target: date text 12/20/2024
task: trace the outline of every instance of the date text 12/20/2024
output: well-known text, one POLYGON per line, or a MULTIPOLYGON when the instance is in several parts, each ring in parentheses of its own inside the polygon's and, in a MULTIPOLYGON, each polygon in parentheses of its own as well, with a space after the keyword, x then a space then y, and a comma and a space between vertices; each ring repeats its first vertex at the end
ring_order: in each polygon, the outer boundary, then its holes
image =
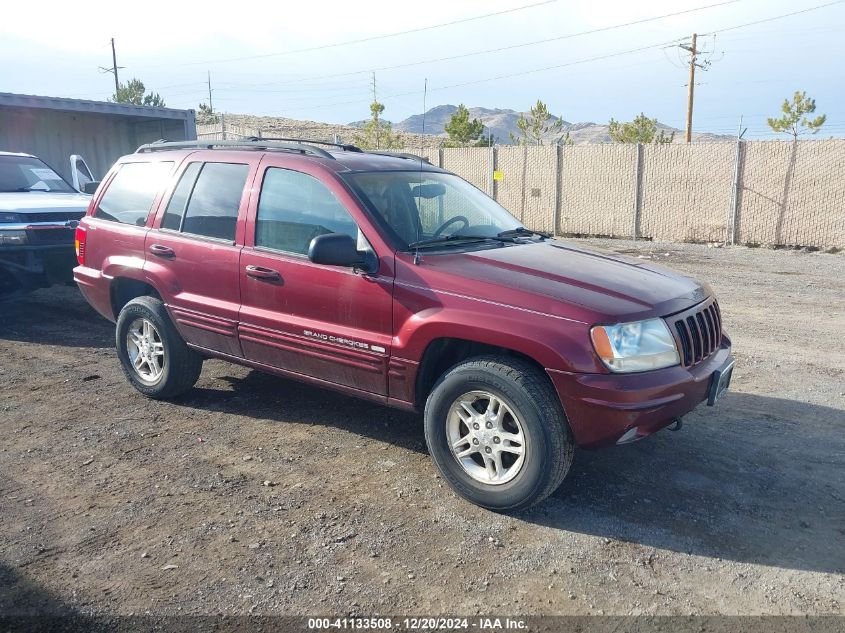
POLYGON ((515 630, 524 631, 528 629, 527 622, 523 618, 500 617, 477 617, 473 618, 451 617, 406 617, 402 618, 380 617, 342 617, 338 618, 309 618, 307 624, 308 630, 333 630, 337 629, 360 630, 405 630, 409 631, 462 630, 490 631, 509 630, 515 630))

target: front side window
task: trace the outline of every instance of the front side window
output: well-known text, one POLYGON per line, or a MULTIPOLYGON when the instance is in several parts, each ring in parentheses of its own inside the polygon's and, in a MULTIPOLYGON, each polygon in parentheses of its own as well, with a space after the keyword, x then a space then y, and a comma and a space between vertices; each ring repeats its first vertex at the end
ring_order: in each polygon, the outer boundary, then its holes
POLYGON ((230 241, 234 241, 239 210, 249 168, 247 164, 215 163, 204 163, 201 168, 189 198, 182 223, 181 232, 230 241))
POLYGON ((522 225, 500 205, 482 192, 456 175, 447 173, 418 171, 384 171, 380 172, 362 172, 345 175, 345 179, 406 247, 417 241, 453 235, 495 237, 500 233, 518 228, 522 225))
POLYGON ((357 240, 359 250, 367 250, 369 246, 347 210, 327 187, 315 177, 300 172, 279 168, 268 168, 265 174, 260 196, 256 224, 255 245, 285 252, 306 255, 312 239, 320 235, 332 233, 341 233, 349 235, 357 240))
POLYGON ((173 166, 173 162, 143 162, 123 164, 108 186, 97 207, 95 217, 107 220, 138 226, 144 226, 156 196, 163 187, 173 166))

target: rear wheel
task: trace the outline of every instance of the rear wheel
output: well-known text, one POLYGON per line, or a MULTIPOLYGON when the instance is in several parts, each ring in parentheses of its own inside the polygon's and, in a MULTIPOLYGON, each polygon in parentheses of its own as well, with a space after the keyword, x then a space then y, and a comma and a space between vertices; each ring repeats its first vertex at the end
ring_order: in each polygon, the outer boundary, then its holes
POLYGON ((174 397, 191 389, 201 373, 202 357, 188 347, 173 325, 162 302, 156 298, 144 296, 131 300, 119 313, 116 330, 116 347, 123 371, 129 381, 138 391, 151 398, 162 399, 174 397))
POLYGON ((435 385, 425 406, 425 431, 428 447, 436 466, 458 494, 478 505, 496 511, 518 510, 531 506, 551 494, 563 481, 573 461, 574 445, 569 427, 555 392, 544 374, 528 362, 504 356, 491 356, 472 359, 451 368, 435 385))

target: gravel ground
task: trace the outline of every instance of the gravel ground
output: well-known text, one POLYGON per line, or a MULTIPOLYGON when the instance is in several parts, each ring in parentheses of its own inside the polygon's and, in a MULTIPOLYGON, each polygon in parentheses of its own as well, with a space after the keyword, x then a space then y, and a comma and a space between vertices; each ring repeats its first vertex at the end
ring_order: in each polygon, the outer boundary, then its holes
POLYGON ((113 350, 113 326, 96 315, 73 288, 53 288, 0 307, 0 600, 0 614, 45 612, 70 608, 84 614, 477 614, 845 614, 845 255, 616 241, 591 241, 612 250, 650 258, 710 282, 718 294, 737 360, 732 391, 716 408, 699 407, 678 434, 665 431, 634 445, 578 454, 571 475, 549 500, 529 511, 506 517, 460 501, 436 474, 425 450, 421 418, 216 361, 207 362, 196 389, 172 403, 146 400, 125 383, 113 350))

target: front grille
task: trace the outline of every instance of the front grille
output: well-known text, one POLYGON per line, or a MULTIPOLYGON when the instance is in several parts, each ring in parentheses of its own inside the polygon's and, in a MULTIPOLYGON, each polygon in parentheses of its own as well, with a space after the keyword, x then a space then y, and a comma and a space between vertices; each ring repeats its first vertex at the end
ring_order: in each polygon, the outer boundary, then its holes
POLYGON ((45 229, 31 230, 27 232, 29 244, 34 245, 74 244, 75 231, 68 228, 62 228, 58 229, 45 229))
POLYGON ((667 319, 674 327, 674 333, 682 358, 683 366, 690 367, 705 360, 720 347, 722 336, 722 323, 720 310, 716 299, 711 299, 703 305, 671 317, 667 319))
POLYGON ((62 211, 58 212, 34 213, 28 213, 23 215, 24 222, 29 223, 54 222, 59 222, 63 223, 67 221, 75 220, 79 220, 85 215, 86 211, 62 211))

